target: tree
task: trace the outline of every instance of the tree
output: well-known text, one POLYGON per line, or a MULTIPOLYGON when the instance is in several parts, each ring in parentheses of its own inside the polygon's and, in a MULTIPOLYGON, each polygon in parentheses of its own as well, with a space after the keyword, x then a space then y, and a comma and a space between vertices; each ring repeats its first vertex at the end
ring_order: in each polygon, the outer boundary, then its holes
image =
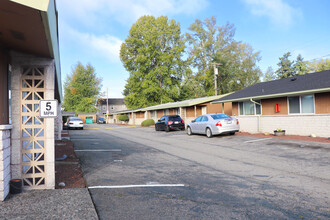
POLYGON ((79 62, 72 71, 70 75, 68 75, 64 84, 64 101, 63 106, 66 111, 87 112, 96 112, 97 108, 95 107, 98 97, 100 93, 102 79, 97 77, 95 71, 94 67, 89 64, 85 67, 79 62))
POLYGON ((121 60, 125 68, 130 74, 123 93, 125 97, 124 101, 129 108, 138 108, 168 102, 177 101, 179 97, 179 89, 184 69, 185 63, 182 59, 185 47, 181 34, 180 25, 173 20, 169 20, 164 16, 156 18, 152 16, 143 16, 130 28, 129 35, 121 46, 120 55, 121 60))
POLYGON ((253 84, 259 81, 259 77, 261 73, 260 69, 255 65, 260 59, 259 52, 255 53, 250 45, 244 43, 238 42, 234 40, 235 29, 233 25, 227 24, 224 26, 216 26, 216 20, 214 16, 209 19, 205 19, 205 21, 197 20, 189 27, 190 33, 186 33, 186 40, 189 46, 189 57, 192 62, 193 68, 197 69, 196 75, 196 79, 204 88, 207 95, 214 95, 214 69, 212 63, 220 64, 219 68, 219 74, 217 78, 219 87, 219 94, 221 94, 237 90, 253 84))
POLYGON ((330 70, 330 59, 322 59, 318 60, 315 60, 311 62, 307 62, 308 68, 308 72, 317 72, 326 70, 330 70))
POLYGON ((272 67, 268 67, 264 75, 263 80, 264 82, 269 81, 271 81, 277 79, 277 77, 272 67))
POLYGON ((277 64, 279 67, 276 71, 277 77, 280 78, 287 78, 291 77, 295 75, 294 62, 289 60, 289 57, 292 55, 290 54, 292 53, 288 52, 283 55, 284 56, 279 58, 280 62, 277 64))
POLYGON ((303 75, 307 73, 308 71, 308 67, 307 63, 303 60, 302 56, 299 54, 297 57, 295 64, 294 62, 294 66, 295 74, 298 75, 303 75))

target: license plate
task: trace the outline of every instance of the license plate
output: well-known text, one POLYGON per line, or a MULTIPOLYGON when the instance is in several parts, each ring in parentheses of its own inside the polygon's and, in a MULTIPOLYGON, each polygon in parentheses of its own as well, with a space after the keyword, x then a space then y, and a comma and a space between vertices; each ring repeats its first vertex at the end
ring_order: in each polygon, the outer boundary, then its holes
POLYGON ((232 124, 232 121, 227 121, 227 124, 232 124))
POLYGON ((177 121, 173 122, 176 124, 179 124, 179 122, 177 121))

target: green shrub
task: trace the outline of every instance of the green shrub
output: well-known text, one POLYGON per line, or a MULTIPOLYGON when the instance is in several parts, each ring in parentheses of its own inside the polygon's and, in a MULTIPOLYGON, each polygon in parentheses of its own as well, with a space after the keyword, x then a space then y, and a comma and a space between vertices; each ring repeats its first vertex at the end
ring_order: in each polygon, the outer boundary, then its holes
POLYGON ((125 122, 129 121, 129 117, 126 115, 118 115, 117 118, 119 121, 125 121, 125 122))
POLYGON ((155 121, 152 119, 148 119, 144 120, 141 124, 141 126, 145 127, 149 127, 150 126, 155 125, 155 121))

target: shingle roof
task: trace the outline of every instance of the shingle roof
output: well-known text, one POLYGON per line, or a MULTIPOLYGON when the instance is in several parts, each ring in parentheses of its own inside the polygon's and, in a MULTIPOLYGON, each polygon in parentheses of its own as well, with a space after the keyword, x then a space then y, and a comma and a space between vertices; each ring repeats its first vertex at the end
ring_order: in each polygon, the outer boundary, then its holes
POLYGON ((211 103, 215 103, 245 100, 252 98, 259 98, 257 99, 285 96, 296 94, 302 94, 310 92, 312 93, 317 92, 325 92, 330 91, 330 70, 320 72, 312 73, 288 78, 271 81, 258 83, 216 100, 211 103))
POLYGON ((187 107, 196 105, 208 102, 213 101, 217 99, 225 96, 229 94, 224 94, 222 95, 214 96, 198 98, 187 100, 175 102, 168 103, 151 106, 142 108, 125 110, 121 111, 113 112, 113 114, 118 114, 134 112, 145 111, 158 110, 176 108, 183 107, 187 107))
MULTIPOLYGON (((124 100, 123 98, 109 98, 108 100, 108 104, 111 105, 125 105, 124 100)), ((99 99, 98 103, 99 102, 102 105, 106 105, 107 103, 107 99, 99 99)))

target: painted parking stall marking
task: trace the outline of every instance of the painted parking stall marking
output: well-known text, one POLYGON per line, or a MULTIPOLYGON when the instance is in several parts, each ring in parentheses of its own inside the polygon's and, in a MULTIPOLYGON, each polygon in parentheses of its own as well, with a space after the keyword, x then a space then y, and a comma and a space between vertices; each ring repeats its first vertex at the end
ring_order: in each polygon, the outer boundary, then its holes
POLYGON ((77 152, 121 152, 121 149, 82 149, 80 150, 74 150, 77 152))
POLYGON ((246 143, 250 143, 262 141, 271 139, 273 138, 262 138, 264 139, 259 139, 247 141, 244 142, 246 143))
POLYGON ((87 188, 90 189, 114 189, 131 188, 140 188, 157 187, 183 187, 186 185, 182 184, 146 184, 144 185, 124 185, 106 186, 91 186, 87 188))

